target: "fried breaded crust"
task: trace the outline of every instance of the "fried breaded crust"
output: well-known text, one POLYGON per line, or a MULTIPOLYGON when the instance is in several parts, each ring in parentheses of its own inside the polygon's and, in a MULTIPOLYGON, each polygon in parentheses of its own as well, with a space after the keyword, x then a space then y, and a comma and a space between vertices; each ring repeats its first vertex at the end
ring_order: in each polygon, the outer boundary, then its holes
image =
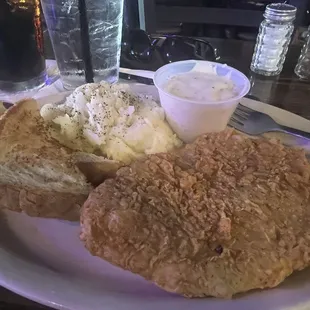
POLYGON ((173 153, 153 155, 119 170, 115 179, 107 180, 92 192, 84 205, 81 218, 82 228, 81 238, 90 252, 116 265, 138 274, 155 283, 163 289, 190 297, 216 296, 229 298, 234 294, 251 290, 275 287, 295 270, 300 270, 308 266, 310 261, 310 221, 309 186, 310 166, 306 159, 303 151, 285 147, 276 142, 263 139, 252 140, 229 129, 221 133, 204 135, 195 142, 173 153))

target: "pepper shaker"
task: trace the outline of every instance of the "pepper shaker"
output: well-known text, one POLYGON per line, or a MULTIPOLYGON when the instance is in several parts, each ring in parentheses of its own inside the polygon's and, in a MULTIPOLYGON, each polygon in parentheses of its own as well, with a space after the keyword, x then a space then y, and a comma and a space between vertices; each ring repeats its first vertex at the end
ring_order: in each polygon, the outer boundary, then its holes
POLYGON ((251 69, 253 72, 267 76, 274 76, 279 74, 282 70, 285 59, 294 29, 293 21, 295 20, 297 8, 296 7, 285 3, 272 3, 267 6, 264 15, 265 19, 260 26, 251 65, 251 69))

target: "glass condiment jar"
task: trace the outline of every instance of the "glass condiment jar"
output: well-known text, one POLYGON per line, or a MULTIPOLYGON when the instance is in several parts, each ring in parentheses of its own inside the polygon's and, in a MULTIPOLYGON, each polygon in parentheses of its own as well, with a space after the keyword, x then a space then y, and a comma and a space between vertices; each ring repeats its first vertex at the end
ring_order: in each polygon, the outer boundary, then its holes
POLYGON ((310 79, 310 26, 309 26, 307 35, 305 43, 301 51, 301 53, 299 57, 298 62, 295 68, 295 73, 299 78, 304 79, 310 79))
POLYGON ((282 70, 294 28, 293 22, 296 16, 297 7, 283 3, 272 3, 266 7, 264 15, 265 19, 260 26, 251 65, 251 69, 253 72, 267 76, 271 76, 278 75, 282 70))

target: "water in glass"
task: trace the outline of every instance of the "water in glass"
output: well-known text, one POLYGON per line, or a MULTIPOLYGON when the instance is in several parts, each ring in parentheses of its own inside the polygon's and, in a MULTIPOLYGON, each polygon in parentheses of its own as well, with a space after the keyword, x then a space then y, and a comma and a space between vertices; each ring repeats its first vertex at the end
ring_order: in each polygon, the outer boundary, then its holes
MULTIPOLYGON (((80 16, 78 6, 78 0, 41 0, 42 5, 57 62, 65 89, 73 89, 85 83, 85 76, 84 63, 82 55, 80 20, 80 16)), ((121 47, 122 19, 123 15, 123 0, 87 0, 86 2, 89 31, 89 41, 91 58, 95 83, 103 80, 112 83, 118 81, 119 62, 121 47)))

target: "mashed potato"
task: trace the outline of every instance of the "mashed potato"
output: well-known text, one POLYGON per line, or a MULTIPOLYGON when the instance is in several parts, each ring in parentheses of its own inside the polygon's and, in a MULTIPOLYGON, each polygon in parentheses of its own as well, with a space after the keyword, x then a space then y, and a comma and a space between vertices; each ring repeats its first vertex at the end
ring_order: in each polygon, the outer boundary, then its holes
POLYGON ((154 101, 147 97, 138 96, 130 92, 129 88, 123 85, 110 85, 106 83, 98 84, 87 84, 78 88, 69 96, 64 104, 56 105, 45 105, 41 110, 42 117, 50 124, 58 140, 70 147, 80 151, 99 153, 111 159, 120 161, 128 164, 133 160, 147 154, 152 154, 162 152, 166 152, 182 144, 165 121, 165 115, 163 109, 154 101))

